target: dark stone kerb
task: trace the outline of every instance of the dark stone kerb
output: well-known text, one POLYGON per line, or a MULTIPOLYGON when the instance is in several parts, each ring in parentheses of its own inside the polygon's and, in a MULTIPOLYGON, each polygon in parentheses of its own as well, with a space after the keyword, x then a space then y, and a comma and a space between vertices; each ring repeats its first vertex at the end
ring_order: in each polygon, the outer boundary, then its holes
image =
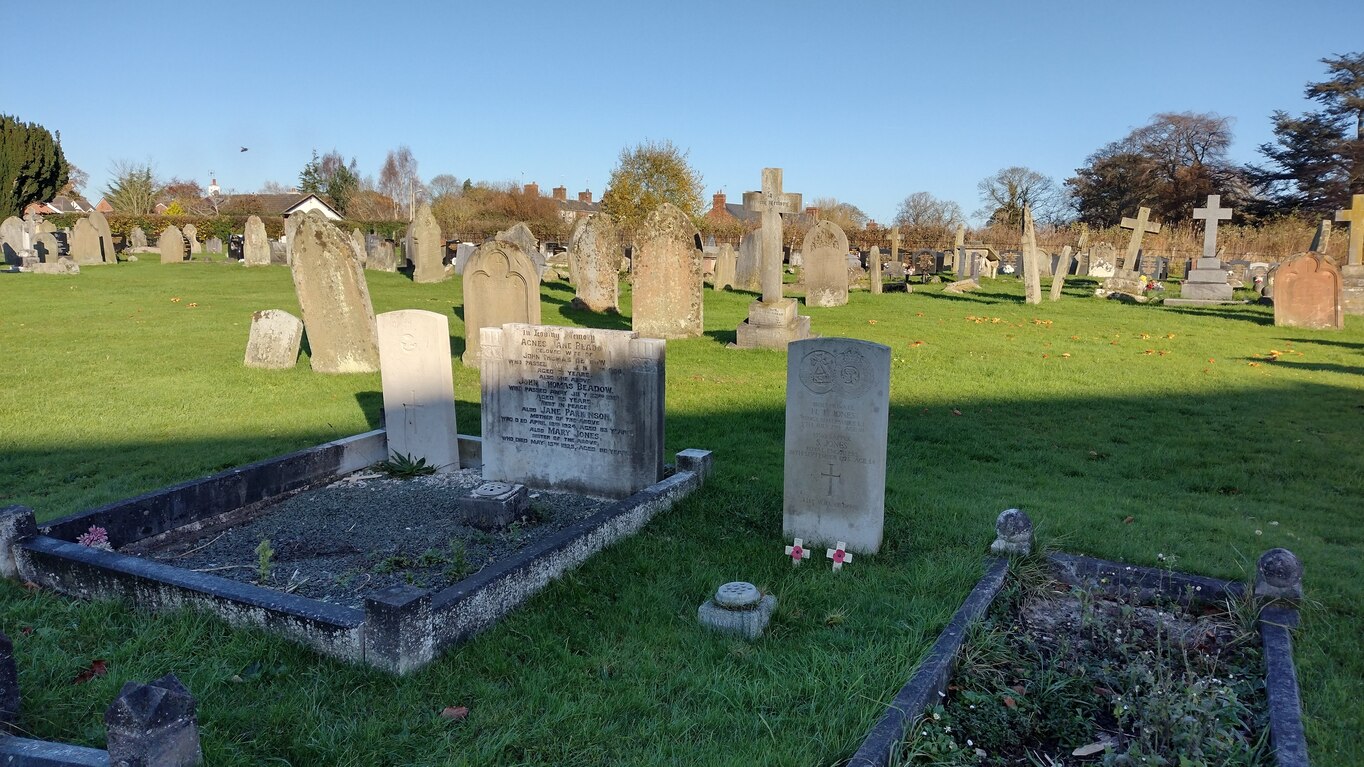
POLYGON ((1298 612, 1293 609, 1270 606, 1262 610, 1257 624, 1261 638, 1266 664, 1266 688, 1269 710, 1269 721, 1271 741, 1275 751, 1275 763, 1281 767, 1308 767, 1309 763, 1298 683, 1292 653, 1291 627, 1298 625, 1298 612))

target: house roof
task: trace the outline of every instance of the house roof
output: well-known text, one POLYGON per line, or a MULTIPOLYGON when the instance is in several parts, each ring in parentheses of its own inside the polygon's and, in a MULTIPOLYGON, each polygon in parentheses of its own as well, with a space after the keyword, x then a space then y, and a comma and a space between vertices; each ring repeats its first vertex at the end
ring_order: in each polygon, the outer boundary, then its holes
POLYGON ((344 218, 327 201, 315 194, 299 193, 284 193, 280 194, 248 194, 224 195, 222 201, 225 205, 238 200, 244 201, 253 200, 263 215, 289 215, 310 199, 314 199, 334 214, 337 219, 344 218))
POLYGON ((560 210, 565 211, 589 213, 595 213, 600 211, 600 202, 587 203, 577 200, 556 200, 559 206, 560 210))
POLYGON ((50 202, 44 203, 33 203, 25 207, 25 214, 36 213, 43 215, 70 213, 89 213, 92 209, 87 202, 82 205, 82 201, 64 196, 58 196, 50 202))

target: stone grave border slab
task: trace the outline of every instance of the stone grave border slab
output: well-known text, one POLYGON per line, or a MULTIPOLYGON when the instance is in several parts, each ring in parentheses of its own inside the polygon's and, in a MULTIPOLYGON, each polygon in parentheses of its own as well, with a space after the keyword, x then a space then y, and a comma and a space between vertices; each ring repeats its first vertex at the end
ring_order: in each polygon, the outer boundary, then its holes
MULTIPOLYGON (((867 735, 847 767, 886 767, 896 763, 897 753, 908 730, 945 692, 969 626, 983 617, 1003 587, 1008 567, 1007 560, 988 556, 986 572, 945 627, 926 656, 867 735)), ((1192 601, 1215 602, 1227 597, 1241 598, 1246 587, 1242 583, 1062 553, 1048 554, 1054 576, 1067 584, 1084 587, 1113 597, 1133 594, 1143 601, 1158 597, 1176 600, 1185 605, 1192 601)), ((1290 628, 1299 625, 1299 611, 1273 603, 1262 608, 1257 624, 1265 659, 1265 677, 1271 741, 1278 767, 1309 767, 1298 682, 1293 661, 1290 628)))
MULTIPOLYGON (((31 510, 18 506, 0 509, 0 575, 26 580, 60 593, 85 599, 120 598, 144 609, 161 610, 189 607, 204 610, 236 626, 262 627, 331 657, 369 665, 402 675, 434 661, 440 653, 491 626, 552 581, 617 540, 629 536, 702 485, 712 466, 711 451, 691 449, 676 453, 675 473, 575 524, 440 591, 398 585, 366 595, 363 609, 351 608, 176 567, 148 559, 91 548, 74 541, 92 525, 104 527, 114 548, 137 542, 152 543, 165 534, 249 518, 255 510, 300 491, 319 486, 388 458, 386 432, 379 429, 240 467, 36 525, 31 510)), ((460 463, 467 468, 481 465, 481 439, 459 434, 460 463)))

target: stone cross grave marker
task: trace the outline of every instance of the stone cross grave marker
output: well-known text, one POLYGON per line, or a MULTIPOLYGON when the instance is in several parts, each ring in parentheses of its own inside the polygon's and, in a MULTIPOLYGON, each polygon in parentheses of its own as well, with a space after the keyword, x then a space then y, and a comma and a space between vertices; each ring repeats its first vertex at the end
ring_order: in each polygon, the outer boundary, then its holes
POLYGON ((869 252, 868 259, 868 265, 870 284, 870 292, 873 294, 881 294, 883 291, 882 278, 882 254, 878 246, 872 246, 869 252))
POLYGON ((390 457, 404 456, 414 461, 421 459, 441 473, 460 469, 450 346, 450 330, 448 316, 430 311, 411 309, 381 313, 376 318, 388 453, 390 457))
POLYGON ((866 341, 841 338, 816 338, 791 343, 788 356, 783 535, 817 543, 847 542, 848 550, 875 554, 882 540, 883 526, 891 348, 866 341))
POLYGON ((247 220, 245 227, 243 255, 243 265, 248 266, 265 266, 271 264, 271 250, 265 227, 262 221, 258 216, 252 215, 247 220))
POLYGON ((635 332, 515 323, 482 329, 482 473, 484 480, 518 483, 531 487, 617 499, 624 498, 661 480, 664 472, 665 340, 642 338, 635 332))
POLYGON ((409 229, 411 248, 407 255, 413 264, 413 283, 435 283, 443 281, 446 277, 443 261, 444 247, 439 225, 436 221, 428 203, 422 203, 418 208, 414 219, 409 229))
POLYGON ((801 209, 802 195, 798 193, 783 193, 782 188, 782 168, 764 168, 762 172, 762 187, 760 191, 745 192, 743 198, 744 209, 761 213, 761 253, 759 267, 763 303, 774 304, 782 301, 782 213, 795 213, 801 209))
POLYGON ((1208 195, 1206 207, 1194 209, 1193 218, 1205 220, 1205 227, 1202 256, 1190 270, 1181 286, 1181 298, 1197 300, 1223 301, 1232 300, 1232 288, 1228 283, 1228 270, 1224 268, 1218 256, 1216 244, 1218 221, 1231 219, 1232 209, 1220 208, 1220 195, 1208 195))
POLYGON ((1061 296, 1065 281, 1065 277, 1069 272, 1072 261, 1072 249, 1070 245, 1065 245, 1062 250, 1055 270, 1050 289, 1049 299, 1056 302, 1061 296))
POLYGON ((1347 249, 1347 264, 1351 266, 1359 266, 1364 263, 1364 194, 1354 194, 1352 198, 1352 207, 1336 211, 1334 221, 1347 223, 1349 227, 1349 237, 1347 249))
POLYGON ((288 369, 296 366, 304 327, 301 320, 290 313, 279 308, 254 312, 244 359, 245 367, 268 369, 288 369))
POLYGON ((700 337, 703 332, 703 265, 699 234, 688 216, 670 203, 664 203, 649 214, 642 226, 632 264, 633 280, 633 303, 632 328, 643 337, 668 339, 673 338, 700 337))
POLYGON ((202 246, 198 239, 197 227, 191 223, 184 226, 183 233, 186 239, 190 255, 202 253, 202 246))
MULTIPOLYGON (((1205 228, 1203 243, 1203 259, 1217 259, 1217 246, 1216 248, 1218 224, 1220 220, 1229 220, 1232 216, 1233 209, 1220 207, 1220 195, 1208 195, 1206 203, 1206 207, 1193 209, 1193 218, 1204 220, 1205 228)), ((1217 267, 1205 267, 1200 263, 1198 268, 1215 268, 1220 267, 1220 260, 1217 267)))
POLYGON ((162 231, 158 240, 158 249, 160 253, 160 260, 162 264, 183 262, 185 257, 185 242, 179 229, 172 224, 162 231))
POLYGON ((806 288, 806 306, 833 307, 846 305, 848 301, 847 236, 834 222, 824 220, 809 229, 803 243, 806 262, 804 277, 806 288))
POLYGON ((376 320, 363 270, 350 247, 348 238, 316 211, 294 214, 300 218, 296 232, 291 273, 309 341, 312 370, 323 373, 367 373, 379 370, 376 320))
POLYGON ((507 323, 526 323, 538 325, 541 319, 540 284, 537 270, 533 262, 515 243, 491 240, 478 247, 467 263, 464 276, 464 317, 466 333, 462 363, 469 367, 479 367, 481 328, 498 328, 507 323))
POLYGON ((1025 205, 1023 209, 1024 228, 1023 239, 1023 275, 1025 286, 1025 304, 1040 304, 1041 299, 1040 276, 1040 255, 1036 242, 1035 225, 1030 206, 1025 205))
POLYGON ((1133 270, 1139 267, 1138 259, 1141 251, 1141 244, 1145 233, 1159 233, 1161 226, 1158 222, 1149 222, 1150 208, 1140 206, 1137 218, 1125 217, 1121 219, 1121 227, 1133 230, 1123 262, 1116 267, 1120 269, 1133 270))
POLYGON ((575 295, 572 305, 594 312, 617 312, 619 308, 619 272, 622 249, 618 232, 610 216, 603 213, 594 213, 579 219, 569 239, 569 258, 574 279, 575 295))

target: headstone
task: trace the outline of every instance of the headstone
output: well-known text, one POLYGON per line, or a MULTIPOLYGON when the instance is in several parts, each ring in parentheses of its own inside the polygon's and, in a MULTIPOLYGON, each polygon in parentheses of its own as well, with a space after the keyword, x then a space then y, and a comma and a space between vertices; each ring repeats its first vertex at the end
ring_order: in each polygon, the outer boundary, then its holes
POLYGON ((1065 276, 1069 273, 1072 262, 1072 249, 1070 245, 1065 245, 1062 250, 1053 274, 1049 297, 1050 301, 1057 301, 1061 296, 1065 281, 1065 276))
POLYGON ((883 529, 891 348, 866 341, 841 338, 816 338, 792 343, 788 350, 783 537, 800 537, 810 544, 846 542, 849 551, 874 554, 880 547, 883 529))
POLYGON ((348 238, 316 211, 294 214, 300 218, 297 229, 291 273, 308 337, 313 371, 323 373, 367 373, 379 370, 376 320, 363 270, 350 247, 348 238))
POLYGON ((245 240, 243 265, 248 266, 256 266, 271 265, 271 251, 264 224, 259 217, 253 215, 248 218, 245 227, 245 240))
POLYGON ((887 236, 890 243, 890 259, 891 263, 901 263, 899 253, 901 241, 901 233, 898 226, 890 229, 887 236))
POLYGON ((514 243, 492 240, 480 245, 467 264, 463 280, 465 347, 462 357, 463 365, 478 368, 480 357, 480 330, 484 328, 498 328, 508 323, 539 324, 541 318, 540 285, 535 264, 514 243))
POLYGON ((447 276, 443 262, 444 242, 439 227, 428 203, 421 203, 409 229, 411 246, 408 257, 413 262, 413 283, 434 283, 443 281, 447 276))
POLYGON ((144 248, 148 247, 148 242, 144 230, 139 226, 135 226, 130 233, 129 238, 130 248, 144 248))
POLYGON ((395 272, 399 269, 394 241, 385 239, 379 241, 376 246, 368 251, 368 257, 366 261, 366 268, 378 271, 395 272))
POLYGON ((456 274, 463 275, 465 267, 469 259, 478 247, 470 243, 460 243, 455 249, 454 270, 456 274))
POLYGON ((20 262, 19 252, 29 249, 25 247, 26 229, 23 221, 17 217, 11 216, 0 222, 0 263, 16 265, 20 262))
POLYGON ((758 244, 748 246, 757 251, 758 279, 763 292, 761 299, 750 303, 747 319, 736 329, 736 346, 743 348, 761 348, 786 349, 790 341, 810 338, 810 317, 798 315, 796 300, 784 297, 782 279, 782 213, 793 213, 801 210, 801 194, 782 192, 782 168, 764 168, 762 175, 762 190, 744 193, 744 208, 761 213, 761 229, 756 233, 758 244))
POLYGON ((244 363, 246 367, 269 369, 287 369, 295 367, 298 358, 304 326, 302 321, 287 311, 276 309, 253 312, 248 343, 246 349, 244 363))
POLYGON ((99 237, 99 248, 104 263, 117 263, 117 258, 115 250, 113 236, 107 219, 101 211, 96 210, 91 212, 88 218, 91 224, 95 229, 99 237))
POLYGON ((292 264, 293 259, 296 236, 297 231, 302 221, 302 217, 300 213, 296 212, 295 213, 284 217, 284 235, 283 240, 286 250, 286 264, 292 264))
POLYGON ((524 222, 518 222, 507 230, 501 231, 494 235, 495 240, 515 243, 535 265, 537 272, 537 279, 542 278, 547 267, 547 263, 539 248, 537 239, 524 222))
POLYGON ((761 292, 761 266, 763 243, 763 233, 759 230, 746 233, 741 239, 736 264, 736 281, 734 286, 736 290, 755 292, 761 292))
POLYGON ((879 247, 873 246, 870 251, 868 257, 868 271, 870 279, 870 292, 873 294, 881 294, 883 289, 882 282, 882 256, 879 247))
POLYGON ((364 237, 358 228, 353 228, 350 239, 352 248, 355 253, 357 258, 364 267, 368 262, 368 253, 364 237))
POLYGON ((635 332, 515 323, 482 329, 482 454, 484 479, 616 499, 630 495, 664 478, 665 341, 641 337, 635 332))
POLYGON ((1121 228, 1131 229, 1132 233, 1123 262, 1117 265, 1116 269, 1132 271, 1138 268, 1142 240, 1145 233, 1159 233, 1161 227, 1159 223, 1149 221, 1150 209, 1146 207, 1140 207, 1137 218, 1124 217, 1121 221, 1121 228))
POLYGON ((204 252, 212 254, 221 254, 223 251, 223 243, 221 239, 215 236, 206 239, 203 247, 204 252))
POLYGON ((1329 247, 1332 230, 1332 222, 1328 219, 1322 219, 1319 223, 1308 251, 1318 253, 1324 255, 1329 247))
POLYGON ((451 362, 449 321, 446 315, 423 310, 409 309, 378 314, 377 320, 387 446, 390 457, 406 457, 414 461, 421 459, 439 471, 452 471, 460 469, 456 416, 451 362))
POLYGON ((619 312, 619 263, 622 250, 619 236, 610 215, 602 213, 593 213, 578 220, 569 239, 568 251, 575 290, 574 306, 595 312, 619 312))
POLYGON ((1342 272, 1326 257, 1313 253, 1304 253, 1296 256, 1281 264, 1277 270, 1274 291, 1274 325, 1280 326, 1300 327, 1322 329, 1343 329, 1342 272))
POLYGON ((203 763, 197 724, 195 699, 172 673, 145 685, 130 681, 125 683, 118 696, 106 711, 104 717, 109 764, 142 767, 189 767, 203 763))
POLYGON ((1025 304, 1040 304, 1041 300, 1040 273, 1040 265, 1041 255, 1037 246, 1034 221, 1030 207, 1026 204, 1023 208, 1024 231, 1023 236, 1023 275, 1025 291, 1025 304))
POLYGON ((178 263, 185 261, 185 241, 179 229, 175 226, 171 225, 161 232, 157 246, 160 253, 161 264, 178 263))
POLYGON ((56 264, 60 256, 60 246, 54 233, 43 231, 39 231, 33 238, 33 249, 44 264, 56 264))
POLYGON ((713 278, 713 289, 719 291, 733 287, 736 281, 737 254, 732 244, 726 242, 719 247, 716 257, 715 271, 713 278))
POLYGON ((74 225, 69 242, 69 256, 78 264, 84 266, 104 263, 99 234, 88 218, 80 218, 74 225))
MULTIPOLYGON (((32 267, 31 271, 36 274, 63 275, 75 275, 80 273, 80 267, 75 262, 68 258, 64 257, 58 257, 55 262, 46 262, 40 263, 32 267)), ((48 237, 52 237, 51 233, 45 233, 48 237)))
POLYGON ((183 233, 188 245, 190 255, 202 253, 203 248, 198 239, 197 227, 192 222, 183 228, 183 233))
POLYGON ((1091 248, 1087 275, 1096 278, 1108 278, 1113 276, 1116 270, 1116 248, 1108 243, 1099 243, 1091 248))
POLYGON ((280 240, 269 240, 270 259, 270 263, 274 265, 290 265, 292 262, 292 255, 287 242, 280 240))
POLYGON ((1205 227, 1202 257, 1198 259, 1194 268, 1190 269, 1181 287, 1181 298, 1203 301, 1230 301, 1233 295, 1232 286, 1228 284, 1228 271, 1217 256, 1216 238, 1219 221, 1231 219, 1232 209, 1220 208, 1220 195, 1208 195, 1205 207, 1194 209, 1193 218, 1205 220, 1205 227))
POLYGON ((632 329, 643 337, 669 339, 701 336, 703 331, 703 288, 701 243, 699 234, 688 216, 670 203, 664 203, 649 214, 641 227, 633 258, 633 284, 632 329))
POLYGON ((1354 194, 1351 208, 1336 211, 1335 222, 1346 222, 1349 226, 1349 236, 1346 254, 1346 263, 1340 267, 1343 290, 1342 301, 1345 313, 1355 315, 1364 314, 1364 194, 1354 194))
POLYGON ((846 266, 847 238, 841 228, 831 221, 824 220, 811 227, 807 233, 802 246, 807 264, 804 271, 806 294, 805 302, 807 306, 822 307, 833 307, 846 305, 848 301, 848 274, 846 266))
POLYGON ((975 260, 968 257, 965 245, 965 226, 959 224, 954 235, 954 270, 959 280, 971 275, 970 261, 975 260))

